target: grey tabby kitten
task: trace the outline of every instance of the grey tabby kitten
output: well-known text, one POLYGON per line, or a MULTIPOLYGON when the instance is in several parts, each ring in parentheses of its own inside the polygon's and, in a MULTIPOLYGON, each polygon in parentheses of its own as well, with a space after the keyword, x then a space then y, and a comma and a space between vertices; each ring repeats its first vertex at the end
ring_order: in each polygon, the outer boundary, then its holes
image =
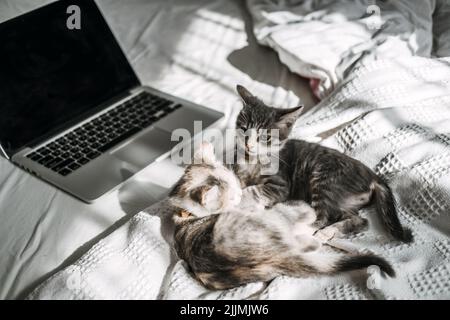
POLYGON ((180 258, 186 261, 195 277, 206 287, 212 289, 226 289, 257 281, 268 281, 280 275, 299 277, 318 274, 332 274, 343 271, 365 268, 371 265, 377 265, 390 276, 396 275, 389 263, 382 258, 372 254, 344 254, 325 250, 321 239, 313 235, 317 229, 311 226, 315 219, 315 213, 309 205, 301 201, 289 204, 278 204, 269 209, 265 209, 257 203, 247 202, 246 191, 242 191, 239 181, 233 172, 216 160, 212 146, 206 143, 195 155, 196 162, 186 168, 186 172, 172 190, 169 199, 174 208, 175 231, 174 236, 176 252, 180 258))
POLYGON ((245 152, 249 157, 262 156, 267 148, 261 145, 271 144, 273 149, 277 150, 279 159, 279 172, 274 175, 261 175, 261 165, 233 163, 233 169, 240 179, 242 186, 252 186, 254 196, 268 206, 289 200, 303 200, 310 204, 317 214, 316 226, 323 229, 324 233, 337 236, 349 233, 354 233, 367 229, 368 221, 358 215, 358 210, 369 205, 374 205, 389 233, 396 239, 406 242, 412 241, 411 231, 403 228, 397 216, 394 197, 388 185, 370 169, 361 162, 335 150, 316 144, 300 140, 288 139, 291 130, 303 107, 284 109, 269 107, 243 87, 238 85, 237 90, 244 102, 244 106, 237 118, 236 127, 241 133, 238 137, 238 145, 245 145, 245 152), (268 133, 269 129, 279 129, 278 137, 272 139, 268 133))

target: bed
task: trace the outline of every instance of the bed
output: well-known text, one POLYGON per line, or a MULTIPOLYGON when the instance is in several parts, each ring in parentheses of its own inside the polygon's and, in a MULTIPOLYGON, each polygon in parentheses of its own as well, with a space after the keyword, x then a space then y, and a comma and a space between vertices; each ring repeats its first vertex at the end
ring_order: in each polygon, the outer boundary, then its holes
MULTIPOLYGON (((398 1, 398 8, 382 7, 386 20, 394 23, 378 29, 367 28, 365 11, 371 1, 361 1, 349 11, 344 4, 331 6, 330 1, 277 2, 264 0, 232 1, 129 1, 127 7, 118 1, 97 1, 143 83, 225 112, 224 126, 230 126, 241 105, 233 89, 237 82, 245 85, 270 104, 288 107, 302 102, 308 110, 297 123, 292 136, 316 141, 342 151, 362 161, 388 180, 395 192, 402 222, 413 230, 415 241, 410 245, 390 241, 382 232, 373 215, 367 211, 362 212, 370 221, 371 230, 347 239, 348 244, 381 254, 391 261, 400 275, 394 279, 386 278, 373 269, 351 272, 333 277, 315 277, 303 279, 277 278, 269 284, 255 283, 230 290, 208 291, 191 277, 184 262, 178 260, 171 249, 169 213, 164 198, 171 186, 183 172, 166 160, 151 165, 118 190, 92 205, 84 204, 13 167, 5 160, 0 160, 1 270, 1 298, 21 298, 42 299, 406 299, 450 298, 450 256, 450 150, 449 146, 450 104, 450 66, 448 46, 448 8, 443 1, 398 1), (347 48, 334 39, 322 41, 323 30, 348 30, 347 48), (307 36, 300 46, 295 40, 299 34, 307 36), (312 91, 323 100, 318 105, 312 91), (310 83, 294 73, 310 78, 310 83)), ((32 8, 25 1, 5 1, 0 4, 0 20, 32 8)))
MULTIPOLYGON (((224 112, 228 114, 240 104, 234 91, 235 83, 243 83, 264 94, 265 98, 279 103, 295 105, 300 97, 308 106, 312 106, 315 100, 308 88, 307 81, 292 73, 283 65, 272 50, 258 45, 251 32, 250 17, 241 1, 199 1, 131 0, 126 2, 115 0, 99 0, 98 4, 140 78, 142 83, 224 112)), ((95 243, 125 222, 136 213, 162 198, 183 171, 168 161, 152 164, 120 189, 90 205, 81 202, 14 166, 0 157, 0 299, 24 298, 34 287, 52 274, 75 261, 95 243)), ((2 0, 0 4, 0 22, 38 7, 51 1, 2 0)))

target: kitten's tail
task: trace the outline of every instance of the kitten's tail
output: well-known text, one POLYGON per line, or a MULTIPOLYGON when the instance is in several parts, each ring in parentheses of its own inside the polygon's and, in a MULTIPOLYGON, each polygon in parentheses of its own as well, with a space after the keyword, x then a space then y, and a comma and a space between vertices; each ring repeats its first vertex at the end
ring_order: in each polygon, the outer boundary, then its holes
POLYGON ((403 228, 398 218, 396 210, 395 201, 391 190, 388 185, 381 181, 373 184, 374 198, 375 208, 383 223, 386 227, 391 235, 396 239, 408 243, 414 240, 410 229, 403 228))
POLYGON ((335 265, 336 271, 348 271, 367 268, 370 266, 377 266, 384 272, 391 277, 395 277, 395 272, 391 265, 384 258, 371 254, 363 254, 365 255, 348 256, 344 257, 337 261, 335 265))
POLYGON ((339 255, 317 254, 313 253, 308 257, 303 256, 303 262, 310 266, 314 271, 314 272, 326 274, 334 274, 338 272, 357 270, 367 268, 371 266, 377 266, 384 272, 391 277, 395 277, 395 272, 390 263, 383 258, 370 253, 354 255, 339 255))
POLYGON ((279 256, 275 257, 273 261, 267 263, 266 258, 251 266, 241 266, 237 265, 233 270, 219 272, 203 273, 196 273, 197 278, 208 288, 216 290, 228 289, 252 282, 264 281, 264 282, 272 280, 277 276, 284 275, 295 277, 302 277, 314 274, 332 275, 341 272, 363 269, 373 266, 377 266, 390 277, 395 277, 395 272, 389 262, 382 258, 373 254, 358 254, 354 255, 332 254, 320 252, 311 252, 300 255, 287 255, 283 253, 279 256))

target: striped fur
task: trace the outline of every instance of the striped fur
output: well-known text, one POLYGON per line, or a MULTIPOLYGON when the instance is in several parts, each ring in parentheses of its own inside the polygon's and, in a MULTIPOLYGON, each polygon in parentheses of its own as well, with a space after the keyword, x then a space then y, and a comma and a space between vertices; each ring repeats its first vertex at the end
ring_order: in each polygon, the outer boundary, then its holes
POLYGON ((179 257, 187 262, 193 275, 206 287, 212 289, 225 289, 257 281, 269 281, 280 275, 300 277, 322 274, 333 274, 338 272, 364 268, 374 264, 393 277, 394 273, 388 262, 374 255, 353 255, 330 251, 315 234, 317 230, 314 226, 316 215, 313 209, 303 201, 293 201, 275 205, 268 210, 254 202, 251 189, 241 190, 238 179, 233 172, 211 158, 211 148, 207 147, 205 151, 207 155, 202 157, 206 162, 191 165, 173 189, 169 199, 174 206, 175 238, 175 248, 179 257), (208 198, 214 203, 220 203, 220 209, 211 211, 203 197, 192 193, 193 190, 210 190, 214 187, 218 187, 218 191, 212 195, 218 199, 208 198))
POLYGON ((367 228, 367 221, 358 215, 358 210, 366 206, 373 205, 390 234, 396 239, 406 242, 412 241, 412 235, 410 231, 402 227, 397 216, 394 198, 388 185, 370 169, 361 162, 335 150, 317 144, 299 140, 288 139, 289 134, 299 114, 299 109, 280 109, 269 107, 241 86, 236 89, 244 101, 244 106, 237 119, 236 127, 247 129, 265 129, 282 128, 279 143, 281 147, 278 154, 279 162, 279 169, 277 174, 268 176, 261 174, 260 166, 253 164, 234 164, 232 168, 239 178, 243 187, 250 186, 256 186, 255 194, 258 200, 270 206, 288 200, 302 200, 308 202, 315 210, 317 215, 316 228, 332 227, 336 236, 359 232, 367 228))

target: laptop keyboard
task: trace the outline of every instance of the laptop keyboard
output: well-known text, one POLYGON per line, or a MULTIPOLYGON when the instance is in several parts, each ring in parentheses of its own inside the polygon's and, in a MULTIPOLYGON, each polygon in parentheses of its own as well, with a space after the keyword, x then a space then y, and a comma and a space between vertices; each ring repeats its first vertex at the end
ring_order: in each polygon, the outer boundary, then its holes
POLYGON ((95 159, 111 148, 174 111, 183 106, 164 98, 146 92, 142 92, 105 113, 79 127, 50 143, 27 155, 28 158, 58 173, 64 177, 95 159))

